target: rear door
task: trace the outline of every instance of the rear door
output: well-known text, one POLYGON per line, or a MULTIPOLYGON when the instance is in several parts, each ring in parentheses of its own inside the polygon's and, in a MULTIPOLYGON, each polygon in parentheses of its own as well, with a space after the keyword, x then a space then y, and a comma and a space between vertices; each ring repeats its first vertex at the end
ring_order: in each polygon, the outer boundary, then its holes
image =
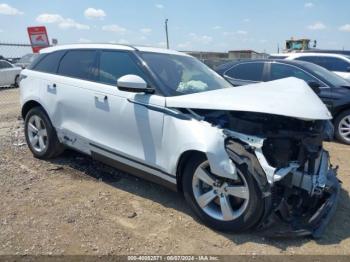
POLYGON ((244 85, 261 82, 265 80, 265 71, 264 62, 243 62, 235 65, 225 72, 224 71, 224 76, 229 82, 235 86, 239 86, 244 85))
POLYGON ((47 96, 52 98, 55 105, 52 113, 54 125, 56 127, 57 133, 61 141, 70 146, 84 152, 89 153, 88 142, 92 135, 89 129, 89 102, 91 99, 91 93, 93 93, 94 84, 97 76, 97 51, 88 49, 74 49, 66 52, 60 60, 56 75, 51 78, 46 90, 47 96))
POLYGON ((55 115, 57 112, 57 89, 55 86, 58 81, 59 77, 56 75, 57 73, 59 62, 62 57, 65 53, 65 51, 59 51, 46 54, 42 54, 40 60, 29 70, 30 74, 29 75, 31 83, 31 86, 36 87, 31 90, 27 87, 26 92, 31 92, 35 99, 39 100, 44 107, 48 113, 55 127, 56 127, 56 122, 55 115))

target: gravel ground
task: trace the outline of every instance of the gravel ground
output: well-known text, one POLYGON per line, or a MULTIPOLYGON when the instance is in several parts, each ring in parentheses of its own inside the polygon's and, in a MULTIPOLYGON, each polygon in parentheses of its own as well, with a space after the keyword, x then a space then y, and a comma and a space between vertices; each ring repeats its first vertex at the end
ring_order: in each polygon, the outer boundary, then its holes
POLYGON ((182 196, 159 186, 133 177, 108 167, 80 154, 68 151, 61 157, 51 161, 41 161, 33 158, 24 141, 22 123, 19 117, 18 89, 0 90, 0 255, 23 254, 93 254, 97 255, 114 254, 212 254, 220 255, 231 254, 304 254, 309 255, 336 254, 341 255, 350 254, 350 204, 349 199, 350 181, 349 177, 350 167, 350 147, 334 143, 326 144, 327 149, 331 152, 332 162, 339 167, 339 178, 343 181, 341 199, 337 212, 321 240, 313 240, 308 238, 290 239, 268 239, 254 232, 247 234, 225 234, 213 231, 200 223, 187 206, 182 196))

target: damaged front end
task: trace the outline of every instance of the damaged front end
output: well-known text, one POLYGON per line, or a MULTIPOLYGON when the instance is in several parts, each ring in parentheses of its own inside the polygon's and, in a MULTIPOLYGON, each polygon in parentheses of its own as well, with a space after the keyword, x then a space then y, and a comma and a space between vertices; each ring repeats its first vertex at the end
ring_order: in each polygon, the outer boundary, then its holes
POLYGON ((329 161, 329 153, 323 149, 322 142, 331 139, 333 135, 333 126, 329 120, 306 121, 284 116, 247 112, 231 112, 204 110, 196 110, 197 114, 203 116, 204 120, 218 126, 222 127, 226 136, 226 150, 233 162, 239 165, 244 164, 255 178, 259 186, 265 201, 265 213, 259 223, 259 227, 263 229, 270 228, 269 235, 278 236, 300 236, 311 235, 315 238, 320 237, 334 212, 336 207, 340 191, 340 186, 336 176, 337 168, 333 168, 329 161), (278 221, 283 223, 274 223, 278 221))

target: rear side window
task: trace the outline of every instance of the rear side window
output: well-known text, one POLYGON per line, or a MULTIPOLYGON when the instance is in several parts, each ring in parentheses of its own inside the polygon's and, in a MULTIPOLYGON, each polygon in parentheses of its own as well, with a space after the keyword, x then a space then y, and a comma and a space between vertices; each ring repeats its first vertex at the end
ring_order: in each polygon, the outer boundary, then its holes
POLYGON ((99 67, 99 82, 107 84, 116 85, 118 78, 130 74, 137 75, 146 80, 145 74, 143 72, 132 58, 129 53, 125 52, 115 51, 103 51, 100 56, 99 67))
POLYGON ((11 64, 5 61, 0 61, 0 69, 12 68, 11 64))
POLYGON ((56 52, 50 53, 48 54, 38 58, 38 60, 34 61, 33 65, 29 69, 47 73, 57 73, 57 71, 60 59, 61 59, 65 52, 63 51, 58 51, 56 52))
POLYGON ((63 57, 60 63, 58 70, 58 74, 65 76, 77 78, 85 80, 95 80, 96 72, 96 51, 92 50, 73 50, 67 52, 63 57))
POLYGON ((264 63, 258 62, 260 63, 255 63, 249 62, 251 63, 243 63, 235 66, 226 72, 225 75, 235 79, 242 80, 246 80, 259 82, 262 81, 264 63))
POLYGON ((313 63, 323 67, 331 71, 347 72, 349 67, 350 67, 350 64, 344 60, 336 57, 331 57, 319 56, 321 57, 313 56, 307 56, 303 57, 296 58, 296 60, 298 60, 305 61, 313 63))
MULTIPOLYGON (((272 63, 271 66, 270 80, 276 80, 289 77, 295 77, 303 80, 306 82, 315 81, 319 83, 319 81, 310 75, 298 68, 289 65, 277 63, 272 63)), ((321 83, 319 84, 323 86, 321 83)))

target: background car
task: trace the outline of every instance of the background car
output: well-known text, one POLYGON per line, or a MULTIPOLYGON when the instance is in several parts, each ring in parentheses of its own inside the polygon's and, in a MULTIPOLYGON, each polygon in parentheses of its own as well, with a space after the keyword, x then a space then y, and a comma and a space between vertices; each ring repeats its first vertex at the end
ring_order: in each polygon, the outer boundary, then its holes
POLYGON ((309 84, 316 92, 328 108, 334 118, 333 122, 335 126, 335 135, 338 140, 346 144, 350 144, 350 83, 337 75, 321 67, 311 63, 299 61, 287 60, 251 60, 247 61, 233 62, 221 66, 217 68, 217 72, 235 86, 247 85, 253 83, 269 81, 290 77, 295 77, 303 80, 309 84))
POLYGON ((39 55, 40 54, 29 53, 31 54, 27 54, 22 57, 17 61, 15 65, 24 69, 25 68, 27 68, 39 55))
POLYGON ((18 85, 19 75, 22 69, 22 68, 14 66, 14 65, 9 62, 5 60, 0 60, 0 86, 13 86, 18 87, 18 85))
POLYGON ((324 53, 335 54, 339 54, 343 55, 350 56, 350 51, 348 50, 342 50, 326 49, 310 49, 308 50, 304 50, 301 52, 306 53, 324 53))
POLYGON ((350 81, 350 56, 340 54, 328 53, 285 53, 281 54, 270 55, 270 59, 281 59, 294 60, 310 62, 316 64, 325 68, 329 70, 350 81))

